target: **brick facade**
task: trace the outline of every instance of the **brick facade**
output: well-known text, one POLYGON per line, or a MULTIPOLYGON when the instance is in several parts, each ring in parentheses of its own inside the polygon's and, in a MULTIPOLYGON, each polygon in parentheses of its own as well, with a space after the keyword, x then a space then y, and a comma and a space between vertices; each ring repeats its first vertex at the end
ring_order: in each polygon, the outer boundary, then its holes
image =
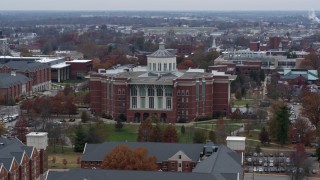
POLYGON ((90 93, 91 103, 90 105, 92 113, 97 115, 108 114, 117 117, 121 114, 124 114, 129 122, 139 122, 147 117, 151 115, 155 115, 159 117, 161 121, 166 122, 174 123, 180 120, 191 121, 198 117, 208 116, 212 117, 218 113, 223 114, 229 114, 229 102, 230 96, 229 87, 230 89, 228 76, 211 76, 200 78, 177 78, 171 82, 172 92, 172 109, 168 110, 164 109, 134 109, 130 107, 129 78, 118 78, 111 76, 107 76, 99 74, 92 74, 89 85, 90 85, 90 93))

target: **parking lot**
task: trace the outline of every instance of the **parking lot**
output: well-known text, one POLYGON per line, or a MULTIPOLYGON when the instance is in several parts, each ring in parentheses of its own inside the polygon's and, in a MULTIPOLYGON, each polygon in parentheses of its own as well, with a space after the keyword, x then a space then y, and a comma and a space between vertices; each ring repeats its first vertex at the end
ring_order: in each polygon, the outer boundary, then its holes
MULTIPOLYGON (((258 173, 262 174, 277 173, 288 174, 288 173, 296 171, 295 167, 292 167, 292 161, 290 157, 290 153, 281 152, 273 154, 274 153, 248 153, 246 154, 245 165, 246 165, 245 170, 246 173, 258 173)), ((318 172, 317 168, 314 164, 314 166, 310 167, 308 174, 317 174, 318 172)), ((313 157, 312 158, 310 154, 308 158, 311 162, 316 162, 316 158, 313 157)), ((301 171, 303 171, 302 168, 301 171)))

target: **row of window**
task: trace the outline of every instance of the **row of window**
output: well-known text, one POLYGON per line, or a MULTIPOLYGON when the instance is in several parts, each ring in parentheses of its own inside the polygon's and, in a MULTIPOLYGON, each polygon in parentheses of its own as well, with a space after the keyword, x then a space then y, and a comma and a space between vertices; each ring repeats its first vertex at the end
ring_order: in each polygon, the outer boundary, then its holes
POLYGON ((125 89, 118 89, 118 93, 119 95, 122 94, 124 95, 125 93, 125 89))
MULTIPOLYGON (((181 115, 184 115, 184 113, 187 117, 189 115, 188 110, 181 110, 181 115)), ((180 115, 180 110, 177 111, 178 115, 180 115)))
MULTIPOLYGON (((163 89, 164 88, 158 88, 148 87, 147 89, 143 87, 140 87, 139 90, 139 96, 147 96, 145 95, 152 96, 163 96, 165 93, 165 96, 172 96, 172 90, 171 88, 167 88, 163 89)), ((138 88, 134 87, 133 86, 130 90, 131 92, 131 96, 138 96, 138 88)))
MULTIPOLYGON (((181 98, 181 102, 184 103, 185 102, 189 102, 188 98, 181 98)), ((177 101, 180 102, 180 98, 177 98, 177 101)))
POLYGON ((170 71, 175 70, 176 63, 175 65, 175 63, 163 63, 163 67, 161 63, 148 63, 148 69, 151 71, 170 71))
POLYGON ((178 97, 179 95, 184 96, 186 96, 184 95, 189 96, 189 90, 180 90, 182 91, 178 90, 177 93, 178 97))
POLYGON ((155 97, 147 97, 149 98, 144 97, 140 97, 139 99, 140 103, 138 105, 138 97, 131 97, 131 108, 134 109, 140 108, 143 109, 172 109, 172 98, 169 97, 165 98, 165 107, 163 107, 164 105, 163 101, 163 97, 157 97, 155 100, 155 97), (157 102, 154 101, 157 100, 157 102), (148 103, 147 101, 148 99, 148 103))
POLYGON ((188 104, 177 104, 177 108, 188 108, 188 104))

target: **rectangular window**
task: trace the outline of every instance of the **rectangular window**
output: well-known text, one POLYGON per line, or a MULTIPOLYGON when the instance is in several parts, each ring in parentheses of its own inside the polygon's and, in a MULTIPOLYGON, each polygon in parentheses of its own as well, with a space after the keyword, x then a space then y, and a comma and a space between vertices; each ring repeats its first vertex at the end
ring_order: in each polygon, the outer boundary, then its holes
POLYGON ((182 98, 182 102, 184 102, 184 98, 182 98))
POLYGON ((178 90, 177 93, 178 97, 180 94, 180 90, 178 90))
POLYGON ((158 63, 158 71, 161 71, 161 63, 158 63))
POLYGON ((186 96, 190 95, 189 94, 189 90, 186 90, 186 96))
POLYGON ((199 101, 199 81, 196 81, 196 101, 199 101))
POLYGON ((163 90, 161 88, 157 88, 157 96, 163 96, 163 90))
POLYGON ((149 107, 150 109, 154 109, 154 97, 149 97, 149 107))
POLYGON ((167 109, 171 109, 172 107, 172 102, 171 98, 166 98, 166 105, 167 109))
POLYGON ((148 69, 151 71, 152 70, 151 65, 151 63, 148 63, 148 69))
POLYGON ((156 63, 153 63, 153 71, 156 71, 156 63))
POLYGON ((185 111, 186 115, 188 115, 188 110, 185 111))
POLYGON ((169 63, 169 71, 172 71, 172 65, 173 64, 169 63))
POLYGON ((171 162, 171 166, 174 167, 175 167, 175 162, 171 162))
POLYGON ((181 163, 179 163, 179 167, 181 167, 181 163))
POLYGON ((183 89, 181 92, 182 97, 183 96, 185 95, 185 91, 183 89))
POLYGON ((140 96, 146 96, 146 89, 147 88, 143 87, 138 88, 140 89, 140 96))
POLYGON ((202 95, 203 101, 205 99, 206 87, 206 83, 204 79, 202 82, 202 95))
POLYGON ((187 97, 185 102, 188 102, 188 98, 187 97))
POLYGON ((167 71, 167 63, 164 63, 164 71, 167 71))
POLYGON ((132 87, 131 90, 131 96, 137 96, 137 91, 136 87, 132 87))
POLYGON ((176 63, 173 63, 173 70, 177 69, 176 68, 176 63))
POLYGON ((166 88, 165 91, 165 96, 172 96, 172 89, 170 88, 166 88))
POLYGON ((125 92, 125 89, 122 89, 122 93, 124 96, 125 92))
POLYGON ((154 96, 154 91, 153 87, 149 87, 148 90, 148 96, 154 96))
POLYGON ((163 109, 163 98, 162 97, 158 97, 158 109, 163 109))
POLYGON ((179 155, 179 159, 183 158, 181 157, 183 156, 179 155))
POLYGON ((130 106, 134 109, 137 108, 137 97, 132 97, 132 106, 130 106))
POLYGON ((121 89, 118 89, 118 94, 121 94, 121 89))
POLYGON ((146 108, 145 103, 146 105, 146 98, 145 97, 141 97, 140 100, 140 108, 146 108))

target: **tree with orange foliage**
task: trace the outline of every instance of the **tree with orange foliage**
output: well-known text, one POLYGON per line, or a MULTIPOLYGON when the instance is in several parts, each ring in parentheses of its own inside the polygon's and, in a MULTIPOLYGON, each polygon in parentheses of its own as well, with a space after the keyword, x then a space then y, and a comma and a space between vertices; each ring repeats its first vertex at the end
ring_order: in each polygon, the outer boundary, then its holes
POLYGON ((302 112, 310 121, 316 128, 318 128, 320 120, 320 96, 318 93, 312 92, 307 92, 309 93, 304 93, 304 95, 302 99, 302 105, 303 109, 302 112))
POLYGON ((226 128, 225 122, 223 118, 222 118, 218 119, 218 120, 216 124, 216 142, 219 144, 225 144, 226 142, 227 133, 226 128))
POLYGON ((148 142, 152 141, 152 137, 153 129, 152 123, 150 118, 147 119, 142 121, 139 127, 138 132, 138 136, 137 141, 142 142, 148 142))
POLYGON ((157 170, 156 158, 154 156, 150 157, 147 157, 147 152, 148 152, 146 148, 139 147, 135 149, 131 149, 128 145, 119 145, 113 149, 107 154, 102 162, 101 168, 106 169, 127 170, 144 170, 153 171, 157 170))
POLYGON ((311 53, 307 55, 303 61, 301 62, 300 66, 301 68, 310 69, 316 69, 320 68, 320 55, 319 53, 311 52, 311 53))
POLYGON ((172 124, 171 124, 167 126, 163 134, 163 142, 170 142, 168 143, 178 142, 178 137, 176 129, 172 124))

